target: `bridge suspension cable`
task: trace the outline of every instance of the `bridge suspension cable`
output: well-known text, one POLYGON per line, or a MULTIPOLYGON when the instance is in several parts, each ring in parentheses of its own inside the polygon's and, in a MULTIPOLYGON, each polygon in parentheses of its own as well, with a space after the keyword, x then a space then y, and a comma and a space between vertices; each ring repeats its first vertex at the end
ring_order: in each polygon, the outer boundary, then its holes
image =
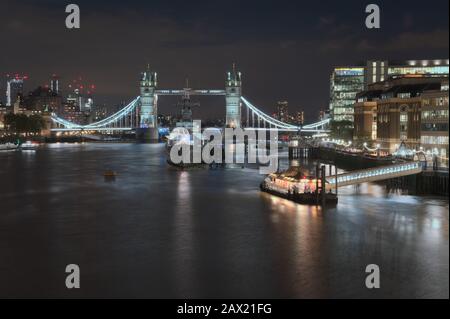
POLYGON ((247 127, 260 128, 262 121, 263 128, 276 129, 287 131, 291 131, 316 132, 325 132, 329 131, 325 128, 330 124, 330 119, 326 119, 318 122, 302 126, 302 127, 286 123, 276 119, 266 114, 259 109, 251 103, 245 98, 241 97, 242 101, 247 108, 247 127), (257 127, 254 126, 255 120, 256 116, 257 124, 256 122, 257 127), (253 123, 250 126, 250 120, 253 123), (266 126, 268 123, 268 127, 266 126))
POLYGON ((137 97, 124 108, 102 120, 86 125, 82 125, 70 122, 60 117, 55 114, 52 114, 52 120, 57 124, 63 127, 68 130, 92 130, 105 129, 110 128, 111 130, 118 129, 130 129, 138 125, 137 121, 136 110, 140 97, 137 97))
MULTIPOLYGON (((254 125, 254 123, 255 115, 258 121, 257 124, 258 129, 261 125, 261 121, 263 122, 264 128, 266 128, 266 124, 269 124, 269 128, 273 127, 274 128, 286 130, 291 130, 296 131, 300 130, 300 127, 282 122, 266 114, 260 110, 246 99, 244 97, 240 97, 242 101, 248 109, 252 112, 252 120, 254 125)), ((247 122, 249 125, 249 120, 247 117, 247 122)), ((249 112, 246 113, 249 115, 249 112)))

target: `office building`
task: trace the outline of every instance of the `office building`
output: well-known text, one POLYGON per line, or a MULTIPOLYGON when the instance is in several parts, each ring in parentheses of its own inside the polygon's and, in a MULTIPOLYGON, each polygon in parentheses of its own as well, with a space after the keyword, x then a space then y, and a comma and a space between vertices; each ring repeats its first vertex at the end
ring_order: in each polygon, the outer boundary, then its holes
POLYGON ((449 146, 449 100, 448 81, 442 83, 441 88, 433 91, 424 92, 421 97, 422 98, 421 111, 421 132, 420 143, 421 149, 429 155, 434 155, 440 157, 448 166, 449 146))
POLYGON ((288 102, 286 101, 281 101, 277 102, 277 119, 281 121, 286 123, 289 122, 288 102))
POLYGON ((345 120, 354 121, 354 110, 353 106, 356 95, 364 90, 368 90, 368 86, 372 84, 394 78, 403 77, 411 78, 418 77, 448 77, 449 71, 449 59, 436 59, 434 60, 416 60, 400 61, 372 60, 365 63, 354 66, 340 67, 334 69, 331 76, 330 85, 330 102, 329 107, 332 120, 339 121, 345 120))
POLYGON ((357 94, 364 90, 364 67, 338 67, 340 68, 335 68, 331 76, 330 85, 330 102, 329 106, 332 119, 336 121, 349 121, 353 122, 353 106, 357 94))
POLYGON ((12 76, 11 75, 7 75, 6 87, 6 106, 9 107, 13 106, 16 101, 18 96, 23 96, 24 88, 24 83, 28 78, 28 76, 27 76, 16 74, 12 76))

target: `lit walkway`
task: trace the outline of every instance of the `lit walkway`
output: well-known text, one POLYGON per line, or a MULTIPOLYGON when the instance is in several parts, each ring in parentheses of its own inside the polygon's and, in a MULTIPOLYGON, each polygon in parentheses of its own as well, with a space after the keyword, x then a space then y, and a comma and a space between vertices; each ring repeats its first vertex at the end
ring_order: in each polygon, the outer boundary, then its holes
MULTIPOLYGON (((349 172, 347 173, 337 175, 337 179, 338 187, 369 182, 373 182, 393 178, 411 175, 418 174, 422 172, 422 166, 420 162, 410 162, 408 163, 397 164, 386 166, 384 166, 349 172)), ((330 184, 334 186, 336 182, 336 178, 331 176, 326 178, 330 184)))

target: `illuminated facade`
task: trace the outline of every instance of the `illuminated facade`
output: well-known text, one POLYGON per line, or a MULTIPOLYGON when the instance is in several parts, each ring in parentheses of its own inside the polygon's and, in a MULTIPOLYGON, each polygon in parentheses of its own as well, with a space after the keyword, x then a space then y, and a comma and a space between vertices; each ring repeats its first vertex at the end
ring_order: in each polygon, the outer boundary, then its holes
POLYGON ((147 71, 143 72, 140 84, 141 107, 140 108, 140 122, 141 128, 157 128, 157 114, 156 97, 155 92, 157 84, 157 76, 156 72, 151 72, 148 68, 147 71))
POLYGON ((150 71, 149 65, 147 70, 142 73, 140 84, 140 125, 137 131, 138 139, 145 141, 157 141, 159 137, 158 128, 157 115, 157 97, 156 93, 157 81, 157 73, 150 71))
POLYGON ((241 72, 236 71, 234 64, 232 72, 227 72, 227 77, 225 87, 226 113, 226 126, 229 127, 237 128, 241 127, 241 96, 242 92, 241 85, 242 84, 241 77, 241 72))
POLYGON ((389 69, 388 64, 389 66, 389 61, 368 61, 365 68, 364 73, 365 89, 367 89, 368 85, 373 83, 385 81, 388 77, 389 69))
POLYGON ((277 102, 277 111, 276 118, 281 121, 286 123, 289 122, 289 118, 288 103, 287 101, 281 101, 277 102))
POLYGON ((294 120, 295 124, 299 125, 303 125, 304 123, 304 118, 305 120, 304 113, 303 111, 298 111, 296 114, 296 115, 294 120))
POLYGON ((422 147, 436 152, 436 148, 442 154, 448 154, 448 79, 444 77, 398 77, 369 85, 368 90, 358 94, 355 105, 354 140, 360 140, 369 138, 379 144, 382 150, 393 154, 402 143, 411 149, 418 150, 422 147))
POLYGON ((421 148, 428 154, 432 154, 441 157, 448 166, 449 146, 449 102, 448 81, 441 86, 441 90, 429 91, 422 94, 421 117, 421 148))
POLYGON ((22 76, 18 74, 17 74, 13 76, 7 76, 6 100, 6 106, 10 107, 11 106, 15 103, 19 95, 23 95, 24 81, 28 79, 28 77, 26 76, 22 76))
POLYGON ((354 140, 365 141, 375 141, 377 138, 377 102, 373 101, 364 101, 355 103, 354 108, 354 140))
POLYGON ((388 68, 388 77, 397 76, 418 76, 443 77, 448 77, 449 71, 449 59, 445 60, 410 60, 405 62, 399 63, 392 63, 388 68))
POLYGON ((331 76, 330 87, 330 110, 333 120, 340 121, 348 120, 353 122, 353 106, 357 94, 364 90, 364 67, 342 67, 340 68, 335 68, 331 76))

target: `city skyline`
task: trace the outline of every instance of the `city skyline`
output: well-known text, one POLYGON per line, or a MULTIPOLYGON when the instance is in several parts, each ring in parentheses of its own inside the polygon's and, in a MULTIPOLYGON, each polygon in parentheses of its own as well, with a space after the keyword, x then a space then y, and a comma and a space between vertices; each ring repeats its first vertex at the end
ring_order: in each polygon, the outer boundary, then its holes
MULTIPOLYGON (((351 1, 345 8, 329 2, 323 5, 310 4, 307 9, 298 4, 265 2, 255 3, 246 2, 238 8, 233 3, 219 8, 217 3, 191 5, 154 3, 150 6, 136 2, 95 2, 77 1, 81 11, 81 30, 69 30, 64 28, 64 5, 53 1, 43 1, 37 7, 31 0, 19 4, 2 0, 1 36, 12 48, 2 53, 6 57, 0 61, 0 72, 4 75, 15 72, 30 74, 28 92, 43 83, 54 73, 62 76, 61 82, 81 75, 97 84, 97 95, 101 104, 116 105, 137 95, 136 85, 140 73, 148 62, 159 75, 160 88, 182 88, 187 76, 193 88, 223 88, 224 74, 235 61, 243 73, 243 91, 268 112, 272 111, 278 100, 288 100, 291 111, 304 110, 307 121, 315 120, 319 111, 328 107, 329 77, 334 66, 362 63, 368 59, 395 60, 448 58, 448 28, 444 17, 448 9, 448 1, 436 1, 431 8, 416 6, 408 2, 408 10, 404 10, 405 1, 399 1, 394 4, 380 1, 381 15, 381 30, 369 30, 364 27, 365 4, 351 1), (37 47, 40 52, 29 59, 29 52, 37 47)), ((201 101, 205 108, 198 113, 214 116, 222 116, 222 108, 212 109, 215 100, 201 101)))

